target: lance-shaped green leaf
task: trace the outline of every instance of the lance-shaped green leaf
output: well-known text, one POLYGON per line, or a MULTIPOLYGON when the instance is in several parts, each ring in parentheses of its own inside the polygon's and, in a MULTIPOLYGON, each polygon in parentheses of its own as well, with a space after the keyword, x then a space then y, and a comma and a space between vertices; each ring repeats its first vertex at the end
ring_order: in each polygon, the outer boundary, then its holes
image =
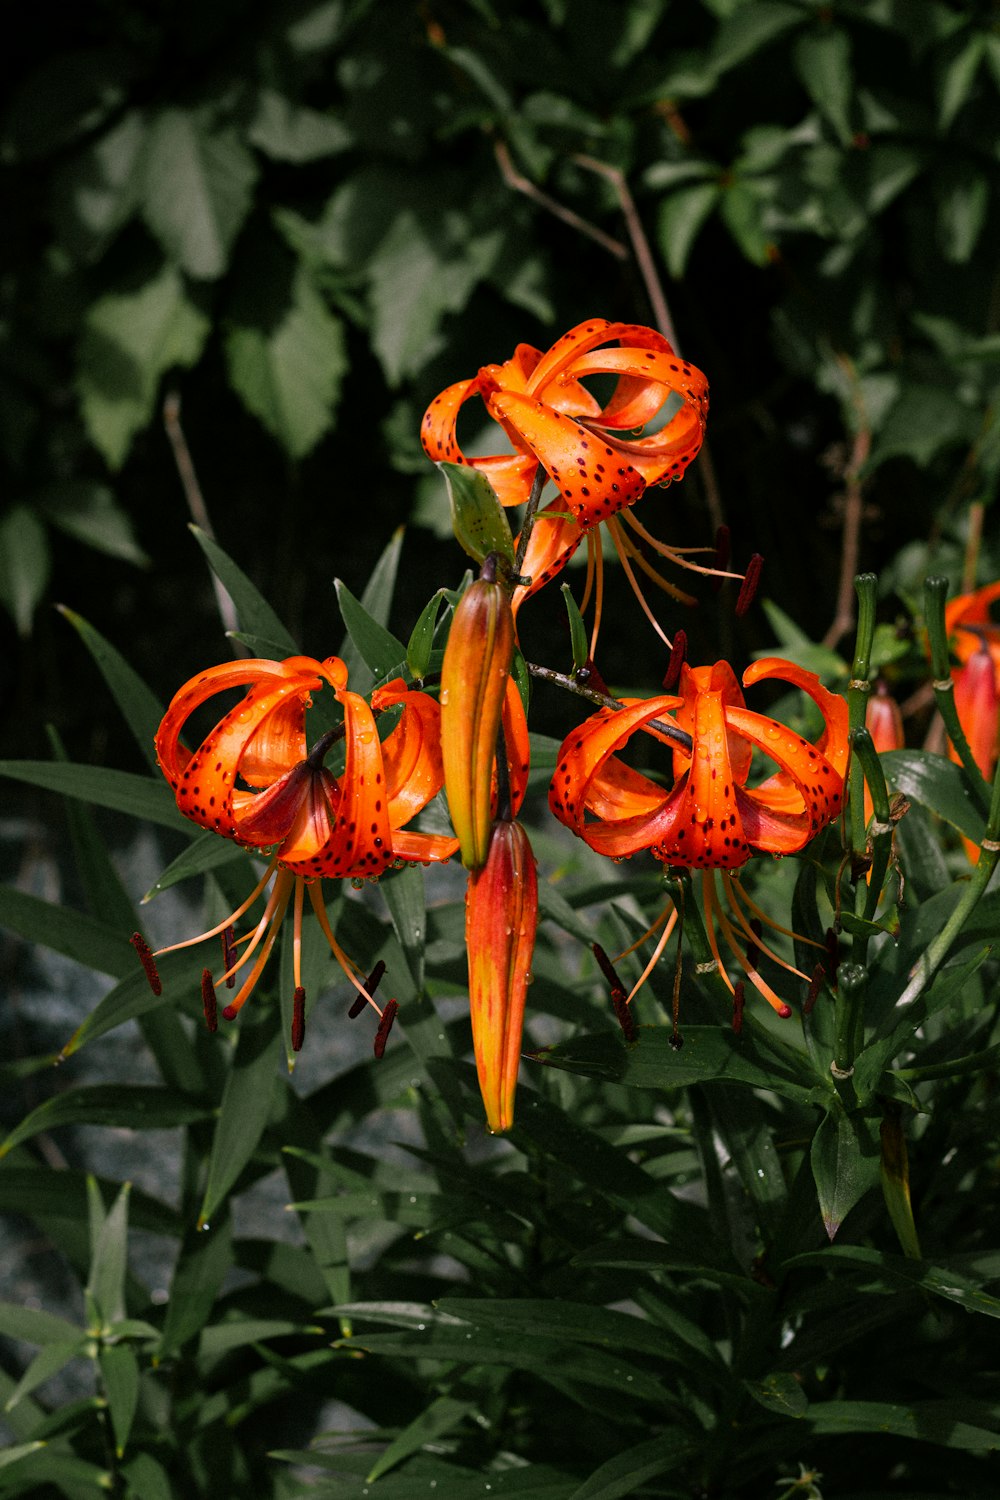
POLYGON ((426 677, 429 667, 437 624, 442 605, 446 598, 446 591, 442 589, 435 593, 421 612, 409 638, 406 650, 406 664, 413 678, 419 681, 426 677))
MULTIPOLYGON (((341 580, 335 579, 335 586, 339 606, 350 638, 358 654, 375 680, 386 677, 404 662, 407 648, 375 618, 353 594, 341 580)), ((355 682, 348 683, 354 691, 357 678, 355 673, 355 682)))
POLYGON ((974 791, 965 772, 945 757, 918 750, 904 749, 886 752, 880 758, 887 782, 912 800, 926 806, 975 843, 983 838, 983 820, 974 791))
POLYGON ((134 1351, 125 1342, 102 1347, 98 1355, 98 1364, 110 1415, 117 1457, 122 1459, 138 1405, 140 1374, 139 1365, 134 1351))
POLYGON ((191 1228, 185 1236, 173 1273, 165 1322, 157 1358, 163 1360, 176 1352, 191 1338, 198 1335, 207 1322, 223 1282, 232 1265, 232 1237, 229 1216, 223 1212, 211 1226, 205 1225, 199 1230, 191 1228))
POLYGON ((204 964, 203 954, 199 950, 185 949, 165 956, 157 963, 163 991, 158 995, 153 993, 144 973, 139 969, 116 985, 98 1004, 61 1049, 58 1060, 63 1061, 85 1045, 126 1021, 138 1018, 186 993, 198 993, 197 983, 204 964))
POLYGON ((220 838, 213 830, 202 830, 193 837, 189 846, 171 862, 141 899, 143 904, 170 887, 190 878, 231 863, 246 862, 246 852, 228 841, 220 838))
POLYGON ((112 927, 99 919, 47 901, 12 887, 0 887, 0 924, 28 941, 60 953, 100 973, 117 977, 134 972, 135 956, 124 931, 112 927))
POLYGON ((3 1337, 40 1345, 67 1344, 82 1339, 82 1330, 67 1320, 39 1308, 5 1302, 0 1304, 0 1333, 3 1337))
POLYGON ((224 1092, 210 1156, 207 1182, 198 1220, 199 1228, 210 1222, 243 1169, 254 1153, 267 1122, 272 1102, 280 1044, 277 1009, 263 1009, 252 1022, 248 1016, 242 1024, 235 1054, 224 1092))
POLYGON ((879 1155, 873 1122, 855 1114, 848 1114, 838 1103, 832 1106, 822 1118, 812 1142, 810 1160, 824 1226, 830 1240, 834 1239, 846 1215, 868 1189, 875 1186, 879 1179, 879 1155))
POLYGON ((121 1084, 89 1085, 57 1094, 34 1109, 15 1126, 0 1147, 0 1157, 6 1156, 14 1147, 40 1133, 68 1124, 84 1124, 136 1129, 166 1129, 188 1124, 207 1117, 210 1112, 207 1107, 179 1097, 172 1089, 121 1084))
POLYGON ((12 616, 20 636, 30 635, 34 612, 47 587, 51 567, 49 547, 45 529, 32 510, 24 505, 18 505, 8 512, 0 524, 0 601, 12 616))
POLYGON ((216 541, 194 524, 190 529, 203 552, 212 570, 231 597, 242 629, 263 637, 279 646, 282 656, 299 654, 299 647, 275 612, 246 575, 219 545, 216 541))
POLYGON ((154 742, 157 729, 163 714, 163 706, 141 678, 115 646, 78 613, 60 604, 59 611, 79 635, 105 680, 142 753, 152 770, 158 771, 154 742))
POLYGON ((92 1248, 92 1262, 85 1294, 98 1325, 92 1332, 105 1334, 111 1324, 125 1318, 125 1281, 127 1266, 128 1206, 131 1183, 125 1182, 109 1212, 105 1215, 101 1195, 95 1179, 88 1176, 88 1195, 92 1248))
POLYGON ((584 667, 589 655, 589 647, 585 624, 568 583, 562 583, 561 589, 569 623, 573 665, 574 672, 584 667))
POLYGON ((5 1410, 10 1411, 27 1395, 60 1371, 73 1359, 83 1354, 89 1342, 89 1336, 78 1331, 75 1338, 64 1343, 51 1343, 44 1346, 31 1362, 5 1404, 5 1410))
POLYGON ((446 1394, 433 1399, 430 1405, 409 1423, 382 1453, 366 1477, 368 1483, 372 1483, 410 1456, 456 1428, 477 1410, 476 1402, 459 1400, 446 1394))
POLYGON ((928 1400, 907 1405, 892 1402, 846 1401, 813 1402, 803 1420, 816 1435, 855 1435, 862 1432, 891 1434, 941 1446, 982 1453, 995 1452, 1000 1445, 997 1434, 999 1412, 995 1404, 972 1401, 964 1397, 960 1399, 928 1400))
MULTIPOLYGON (((368 617, 384 630, 387 628, 402 549, 404 528, 398 527, 377 561, 359 602, 368 617)), ((375 679, 365 657, 356 644, 345 616, 348 631, 338 653, 347 666, 351 690, 361 693, 367 692, 375 679)), ((397 642, 398 652, 387 665, 387 670, 402 662, 405 654, 401 645, 397 642)))
POLYGON ((0 775, 22 782, 178 830, 188 830, 190 825, 177 810, 174 799, 165 783, 155 781, 148 777, 109 768, 70 763, 16 760, 0 761, 0 775))
POLYGON ((467 465, 442 462, 437 465, 445 478, 448 490, 454 534, 465 552, 480 564, 490 553, 498 553, 513 565, 515 553, 511 530, 506 514, 489 482, 483 474, 467 465))
POLYGON ((652 1479, 681 1467, 695 1452, 694 1446, 689 1436, 678 1428, 671 1428, 644 1442, 635 1444, 606 1462, 593 1472, 583 1484, 572 1491, 569 1500, 619 1500, 634 1495, 652 1479))

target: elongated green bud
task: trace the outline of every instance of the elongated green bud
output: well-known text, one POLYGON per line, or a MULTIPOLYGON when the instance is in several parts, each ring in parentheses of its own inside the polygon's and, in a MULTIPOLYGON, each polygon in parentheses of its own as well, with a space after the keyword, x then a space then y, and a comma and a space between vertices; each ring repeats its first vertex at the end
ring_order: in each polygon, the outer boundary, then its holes
POLYGON ((491 829, 491 787, 502 710, 514 647, 514 625, 508 594, 502 585, 484 576, 471 585, 456 608, 444 656, 441 678, 441 735, 445 788, 453 826, 459 839, 462 863, 470 870, 478 870, 486 863, 491 829))

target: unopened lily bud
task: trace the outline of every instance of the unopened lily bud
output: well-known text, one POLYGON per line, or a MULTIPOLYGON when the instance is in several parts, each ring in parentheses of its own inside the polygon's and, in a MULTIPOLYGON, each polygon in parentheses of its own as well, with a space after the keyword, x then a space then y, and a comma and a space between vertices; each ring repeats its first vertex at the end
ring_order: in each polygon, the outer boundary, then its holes
POLYGON ((538 892, 535 862, 527 834, 518 822, 500 820, 493 825, 485 866, 470 875, 466 898, 466 941, 468 953, 470 1002, 474 1047, 480 1088, 491 1132, 503 1132, 512 1126, 527 987, 529 982, 538 916, 538 892))
POLYGON ((504 586, 485 575, 471 585, 456 608, 445 652, 441 677, 441 737, 445 787, 452 823, 458 837, 462 862, 469 870, 478 870, 485 864, 490 840, 492 775, 503 706, 514 646, 514 624, 508 595, 504 586))
MULTIPOLYGON (((1000 722, 1000 695, 997 683, 998 673, 988 647, 983 642, 954 675, 954 695, 955 707, 975 762, 986 779, 990 779, 997 757, 1000 722)), ((952 750, 952 758, 958 760, 957 754, 952 750)))

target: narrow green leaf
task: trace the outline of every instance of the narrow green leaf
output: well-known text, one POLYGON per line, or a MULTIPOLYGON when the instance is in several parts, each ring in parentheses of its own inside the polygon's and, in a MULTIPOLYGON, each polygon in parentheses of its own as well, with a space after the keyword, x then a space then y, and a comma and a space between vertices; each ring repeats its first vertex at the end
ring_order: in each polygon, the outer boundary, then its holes
POLYGON ((254 1154, 270 1114, 280 1045, 277 1009, 267 1008, 243 1020, 231 1069, 226 1084, 213 1140, 206 1185, 198 1221, 199 1227, 211 1222, 241 1172, 254 1154))
POLYGON ((833 1240, 848 1212, 879 1179, 879 1153, 872 1122, 857 1115, 847 1114, 838 1103, 823 1116, 812 1142, 810 1160, 824 1225, 829 1238, 833 1240))
POLYGON ((464 552, 481 564, 490 553, 498 553, 513 565, 515 555, 513 537, 507 516, 487 478, 477 470, 467 465, 440 461, 437 466, 444 476, 447 485, 454 533, 464 552))
POLYGON ((679 1429, 670 1429, 656 1437, 635 1445, 601 1465, 581 1486, 571 1492, 570 1500, 618 1500, 633 1495, 651 1479, 679 1468, 693 1455, 694 1447, 689 1437, 679 1429))
MULTIPOLYGON (((385 630, 388 624, 404 537, 404 528, 398 527, 380 556, 361 596, 360 603, 367 616, 385 630)), ((351 690, 361 693, 367 692, 375 679, 363 655, 355 644, 349 630, 338 653, 347 665, 351 690)), ((403 662, 405 654, 400 645, 399 653, 389 665, 403 662)))
MULTIPOLYGON (((861 1278, 859 1283, 864 1290, 907 1289, 917 1288, 961 1306, 968 1312, 976 1312, 992 1318, 1000 1318, 1000 1299, 984 1291, 978 1282, 969 1275, 967 1270, 889 1254, 865 1246, 851 1245, 834 1245, 818 1251, 810 1251, 793 1257, 783 1264, 785 1269, 808 1265, 838 1267, 840 1272, 853 1271, 861 1278)), ((994 1280, 996 1275, 987 1275, 987 1279, 994 1280)))
POLYGON ((2 1302, 0 1306, 0 1334, 5 1337, 39 1345, 56 1344, 66 1344, 82 1339, 83 1331, 67 1320, 40 1309, 25 1305, 2 1302))
POLYGON ((78 1331, 74 1339, 65 1343, 46 1344, 30 1363, 6 1403, 5 1410, 9 1411, 25 1396, 56 1374, 73 1359, 82 1354, 88 1339, 78 1331))
POLYGON ((60 1060, 64 1061, 85 1045, 128 1020, 137 1019, 171 1001, 171 996, 183 995, 185 989, 197 993, 198 980, 205 962, 200 950, 185 949, 166 956, 157 962, 164 991, 160 996, 154 995, 141 968, 121 981, 102 999, 60 1051, 60 1060))
POLYGON ((811 1404, 804 1420, 813 1433, 820 1435, 855 1435, 862 1432, 889 1434, 971 1452, 995 1452, 1000 1446, 1000 1438, 997 1434, 997 1407, 986 1404, 963 1399, 917 1402, 909 1406, 890 1402, 836 1401, 811 1404), (977 1417, 984 1425, 975 1425, 977 1417))
POLYGON ((160 774, 155 751, 155 736, 163 715, 163 707, 139 675, 116 648, 82 616, 65 606, 59 605, 59 611, 78 633, 101 673, 151 769, 160 774))
POLYGON ((788 1417, 800 1417, 808 1406, 808 1401, 799 1381, 790 1372, 776 1371, 760 1380, 745 1380, 743 1384, 753 1398, 766 1409, 788 1417))
POLYGON ((17 505, 0 522, 0 601, 13 619, 19 633, 23 638, 30 634, 35 610, 47 588, 50 571, 50 554, 44 527, 33 512, 23 505, 17 505))
POLYGON ((232 1266, 232 1245, 231 1226, 228 1215, 223 1212, 215 1224, 196 1230, 192 1229, 186 1234, 174 1269, 162 1338, 156 1357, 161 1361, 174 1354, 199 1333, 207 1322, 222 1285, 232 1266))
POLYGON ((796 41, 793 52, 798 75, 822 115, 832 128, 842 144, 847 144, 851 138, 850 112, 853 89, 849 38, 846 32, 826 24, 821 29, 803 34, 796 41))
MULTIPOLYGON (((99 1221, 90 1274, 86 1289, 88 1296, 92 1299, 101 1320, 101 1332, 105 1333, 109 1325, 125 1317, 125 1279, 127 1267, 128 1206, 131 1184, 125 1182, 110 1211, 99 1221)), ((97 1192, 96 1181, 91 1177, 87 1183, 97 1192)), ((94 1230, 94 1222, 92 1218, 92 1235, 94 1230)))
POLYGON ((565 583, 560 586, 567 614, 570 631, 573 670, 578 671, 584 667, 589 655, 589 643, 585 625, 569 584, 565 583))
POLYGON ((189 830, 191 825, 177 810, 172 794, 164 782, 157 782, 148 777, 103 767, 86 766, 81 764, 9 760, 0 762, 0 775, 127 814, 171 828, 189 830))
POLYGON ((426 1445, 452 1431, 476 1411, 476 1403, 457 1399, 443 1394, 436 1398, 429 1406, 410 1422, 382 1453, 366 1477, 368 1484, 373 1482, 426 1445))
POLYGON ((964 771, 945 757, 918 750, 894 750, 886 753, 880 757, 887 781, 906 796, 933 811, 967 837, 977 842, 983 837, 983 822, 964 771))
POLYGON ((110 1414, 117 1457, 122 1458, 128 1441, 138 1404, 140 1373, 135 1353, 126 1343, 102 1347, 98 1356, 98 1363, 110 1414))
POLYGON ((143 905, 165 890, 185 880, 232 863, 242 862, 246 864, 247 856, 245 851, 219 836, 211 830, 203 830, 196 833, 189 846, 171 862, 142 898, 143 905))
POLYGON ((299 655, 298 646, 277 615, 246 575, 219 545, 216 541, 195 525, 191 525, 190 529, 216 576, 229 594, 236 609, 241 627, 245 630, 264 637, 279 644, 284 655, 299 655))
POLYGON ((45 1443, 41 1441, 34 1441, 10 1446, 0 1452, 0 1468, 6 1468, 45 1447, 45 1443))
POLYGON ((403 644, 371 615, 341 580, 335 579, 335 586, 340 611, 354 647, 375 681, 384 678, 405 660, 406 650, 403 644))
POLYGON ((135 955, 124 932, 88 915, 46 901, 8 886, 0 886, 0 925, 16 933, 27 941, 60 953, 100 973, 118 977, 134 972, 135 955))
POLYGON ((439 590, 424 607, 411 633, 406 650, 406 663, 411 676, 419 683, 427 674, 433 648, 434 637, 441 608, 445 600, 445 590, 439 590))
POLYGON ((175 1500, 175 1491, 171 1480, 167 1472, 156 1459, 146 1452, 138 1452, 123 1465, 123 1471, 128 1487, 127 1500, 175 1500))
POLYGON ((985 38, 981 32, 973 31, 963 47, 953 54, 941 70, 938 84, 939 106, 939 122, 942 129, 947 130, 970 94, 979 65, 985 53, 985 38))
POLYGON ((56 1095, 39 1105, 17 1124, 0 1146, 0 1158, 7 1155, 15 1146, 43 1131, 48 1131, 67 1124, 84 1124, 136 1129, 166 1129, 188 1124, 207 1117, 210 1111, 205 1107, 177 1097, 173 1090, 161 1087, 119 1084, 98 1084, 69 1090, 56 1095))
POLYGON ((422 990, 424 981, 424 956, 426 937, 426 905, 424 871, 418 864, 411 863, 399 870, 390 872, 379 881, 379 888, 388 908, 394 931, 405 956, 416 991, 422 990))

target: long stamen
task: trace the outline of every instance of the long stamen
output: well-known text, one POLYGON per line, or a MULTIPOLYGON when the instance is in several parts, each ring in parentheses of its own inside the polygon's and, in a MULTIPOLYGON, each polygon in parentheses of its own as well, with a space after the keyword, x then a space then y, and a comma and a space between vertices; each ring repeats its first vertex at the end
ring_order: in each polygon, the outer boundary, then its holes
POLYGON ((678 919, 678 913, 675 904, 671 901, 662 915, 668 918, 663 932, 660 936, 651 956, 637 981, 627 996, 627 1001, 629 1004, 645 983, 657 964, 672 934, 678 919))
POLYGON ((639 587, 624 547, 620 528, 615 517, 608 520, 607 525, 624 571, 642 609, 656 632, 668 649, 672 649, 672 644, 653 614, 639 587))
POLYGON ((296 993, 302 988, 301 967, 302 941, 302 923, 304 892, 304 878, 297 877, 295 886, 293 914, 293 974, 296 993))
POLYGON ((599 634, 603 613, 604 592, 603 543, 599 527, 589 534, 593 539, 595 574, 595 611, 591 637, 589 655, 591 659, 595 658, 599 634))
POLYGON ((743 575, 725 570, 725 565, 704 566, 687 561, 687 555, 694 553, 718 552, 716 548, 703 546, 686 548, 674 548, 654 537, 637 518, 631 510, 620 513, 622 519, 650 546, 659 554, 682 568, 719 579, 742 579, 743 575))
MULTIPOLYGON (((245 952, 221 977, 219 982, 226 982, 248 963, 270 927, 279 908, 281 915, 278 919, 279 923, 285 912, 291 892, 291 882, 293 877, 283 870, 278 874, 263 913, 256 927, 251 934, 246 935, 238 942, 247 944, 245 952)), ((270 953, 270 943, 264 950, 270 953)), ((259 965, 254 971, 259 972, 259 965)))
POLYGON ((740 903, 749 909, 754 916, 771 929, 795 940, 826 952, 826 945, 797 932, 774 921, 750 896, 740 882, 738 875, 730 873, 729 878, 738 890, 740 903))
POLYGON ((332 931, 319 888, 311 884, 308 888, 310 900, 320 926, 334 956, 344 972, 345 976, 358 992, 376 1011, 380 1016, 384 1013, 356 975, 356 967, 337 941, 332 931))
POLYGON ((639 549, 626 534, 623 527, 619 527, 619 537, 623 548, 631 560, 635 562, 643 573, 653 581, 655 585, 678 602, 693 605, 697 602, 694 597, 672 583, 656 570, 639 549))
POLYGON ((626 957, 628 957, 653 936, 670 914, 674 904, 670 902, 655 919, 648 929, 627 948, 615 956, 612 962, 616 964, 626 957))
POLYGON ((216 926, 199 935, 156 951, 157 956, 192 946, 223 933, 237 921, 258 898, 270 880, 277 866, 277 858, 273 857, 264 874, 247 899, 239 907, 216 926))
POLYGON ((751 970, 756 969, 759 956, 763 954, 790 973, 807 980, 809 976, 805 974, 774 951, 764 940, 761 932, 755 932, 740 907, 739 898, 743 894, 742 889, 727 871, 721 871, 722 882, 733 914, 742 930, 750 941, 747 951, 747 961, 751 970), (756 949, 757 959, 751 959, 751 952, 756 949))
MULTIPOLYGON (((727 945, 746 976, 782 1019, 791 1016, 791 1009, 748 963, 746 955, 740 947, 733 928, 723 910, 720 902, 716 898, 715 905, 715 913, 719 928, 727 945)), ((720 970, 731 993, 735 993, 735 988, 720 961, 720 970)))
MULTIPOLYGON (((222 1014, 226 1021, 234 1019, 254 989, 269 959, 291 896, 294 877, 289 872, 282 870, 278 875, 265 917, 269 922, 269 929, 259 955, 251 971, 234 999, 224 1007, 222 1014)), ((255 939, 237 967, 241 967, 249 958, 256 944, 255 939)))

